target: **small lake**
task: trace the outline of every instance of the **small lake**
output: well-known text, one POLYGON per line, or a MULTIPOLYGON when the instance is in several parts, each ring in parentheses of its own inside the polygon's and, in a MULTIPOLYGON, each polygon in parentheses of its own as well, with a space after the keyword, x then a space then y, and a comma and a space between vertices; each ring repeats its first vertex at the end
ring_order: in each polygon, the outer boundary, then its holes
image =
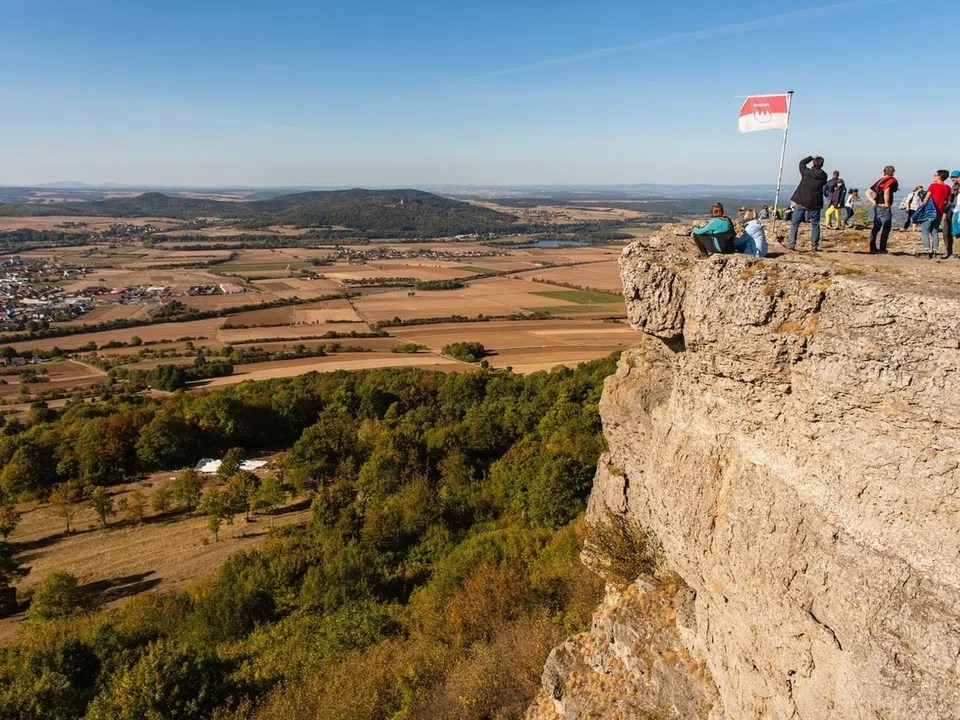
POLYGON ((520 245, 512 246, 518 249, 550 249, 565 248, 586 247, 591 244, 585 242, 572 240, 563 240, 544 238, 538 240, 520 245))

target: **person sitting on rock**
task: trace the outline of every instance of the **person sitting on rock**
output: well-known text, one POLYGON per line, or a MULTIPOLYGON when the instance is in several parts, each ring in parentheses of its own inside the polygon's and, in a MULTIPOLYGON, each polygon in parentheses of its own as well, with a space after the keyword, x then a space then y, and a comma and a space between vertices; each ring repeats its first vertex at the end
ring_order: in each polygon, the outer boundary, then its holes
POLYGON ((752 209, 748 209, 742 214, 745 222, 745 232, 733 242, 738 252, 759 257, 766 257, 768 250, 767 241, 764 228, 758 217, 758 213, 752 209))
POLYGON ((711 219, 704 225, 694 228, 692 232, 693 237, 701 256, 706 257, 714 253, 731 254, 735 252, 734 241, 736 233, 733 223, 725 214, 723 205, 718 202, 711 207, 711 219))

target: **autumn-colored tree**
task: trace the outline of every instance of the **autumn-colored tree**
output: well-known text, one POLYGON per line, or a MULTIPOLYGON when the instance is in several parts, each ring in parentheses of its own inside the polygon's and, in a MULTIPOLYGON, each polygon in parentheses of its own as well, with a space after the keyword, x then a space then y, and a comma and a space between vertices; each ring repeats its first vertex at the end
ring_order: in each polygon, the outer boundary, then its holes
POLYGON ((87 608, 89 604, 80 587, 77 578, 69 573, 59 571, 51 574, 41 582, 33 594, 30 606, 27 612, 28 617, 33 620, 52 620, 71 616, 87 608))
POLYGON ((152 496, 151 503, 154 510, 159 513, 166 513, 170 508, 173 501, 173 490, 169 482, 163 482, 157 486, 152 496))
POLYGON ((146 497, 142 491, 137 490, 121 498, 117 503, 117 508, 124 518, 131 522, 137 524, 141 523, 145 515, 147 503, 146 497))
POLYGON ((21 519, 21 514, 12 503, 8 503, 0 507, 0 533, 5 541, 11 533, 15 530, 21 519))
POLYGON ((50 494, 50 502, 53 513, 65 520, 66 530, 68 534, 72 532, 72 522, 79 508, 79 504, 81 500, 81 493, 77 485, 71 481, 55 485, 50 494))
POLYGON ((245 517, 248 521, 255 503, 256 493, 261 481, 254 473, 244 470, 239 470, 229 480, 223 490, 225 501, 234 512, 245 512, 245 517))
POLYGON ((234 512, 230 507, 223 493, 219 488, 211 487, 204 493, 199 505, 198 509, 208 517, 208 525, 215 538, 215 541, 219 541, 219 533, 222 522, 232 523, 234 512))
POLYGON ((108 517, 115 514, 114 502, 112 498, 103 487, 98 486, 93 489, 88 499, 88 503, 96 514, 102 526, 106 527, 108 517))

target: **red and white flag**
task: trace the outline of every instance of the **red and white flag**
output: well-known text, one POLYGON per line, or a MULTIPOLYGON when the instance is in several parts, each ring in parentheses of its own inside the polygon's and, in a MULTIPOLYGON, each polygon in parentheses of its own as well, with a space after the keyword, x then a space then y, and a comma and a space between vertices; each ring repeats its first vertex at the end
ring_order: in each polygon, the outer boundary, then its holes
POLYGON ((739 132, 744 133, 767 130, 786 130, 789 110, 789 99, 788 94, 779 94, 775 95, 751 96, 746 99, 741 107, 739 119, 739 132))

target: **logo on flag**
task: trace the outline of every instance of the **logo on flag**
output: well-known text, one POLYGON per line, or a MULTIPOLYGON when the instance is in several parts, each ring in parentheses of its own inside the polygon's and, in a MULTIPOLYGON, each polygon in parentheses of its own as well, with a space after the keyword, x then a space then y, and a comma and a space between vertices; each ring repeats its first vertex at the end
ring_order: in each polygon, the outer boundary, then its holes
POLYGON ((786 130, 789 107, 789 99, 787 94, 777 94, 779 95, 751 96, 746 99, 741 107, 739 121, 739 131, 743 133, 766 130, 786 130))

